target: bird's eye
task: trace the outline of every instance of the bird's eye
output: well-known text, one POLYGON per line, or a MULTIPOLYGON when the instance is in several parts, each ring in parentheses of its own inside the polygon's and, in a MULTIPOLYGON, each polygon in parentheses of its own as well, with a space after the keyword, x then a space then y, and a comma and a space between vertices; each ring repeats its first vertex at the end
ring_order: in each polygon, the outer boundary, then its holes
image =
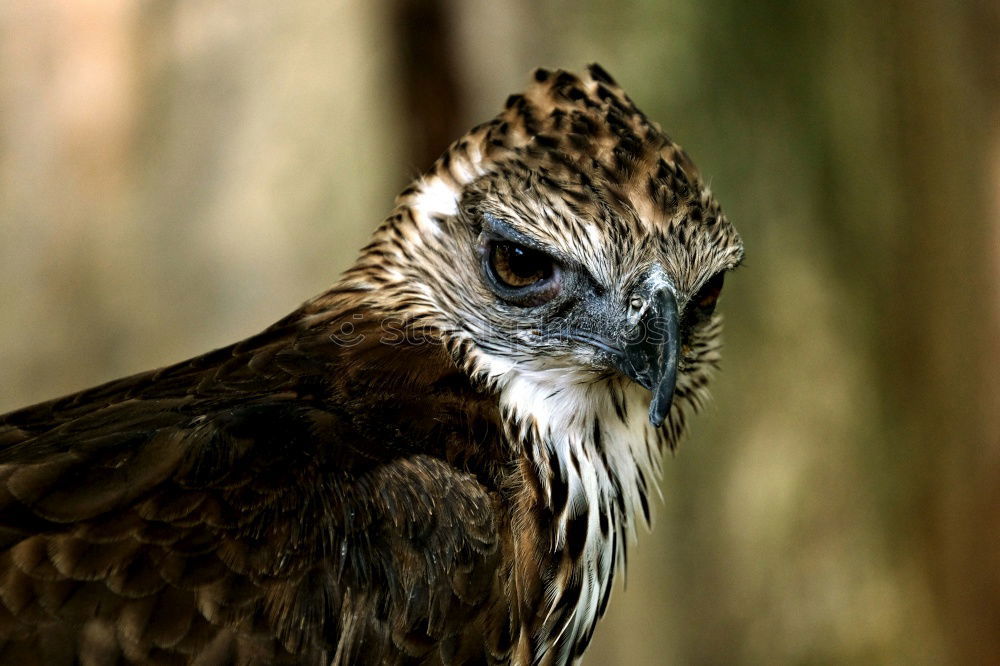
POLYGON ((551 276, 553 269, 553 262, 547 255, 532 249, 510 242, 494 242, 490 249, 489 265, 495 277, 505 286, 516 289, 527 287, 551 276))
POLYGON ((493 240, 486 245, 486 269, 498 295, 512 303, 525 306, 539 305, 552 299, 560 290, 558 266, 553 258, 543 252, 506 240, 493 240))
POLYGON ((705 319, 711 316, 714 311, 724 283, 724 273, 720 272, 708 280, 692 297, 690 303, 691 308, 699 319, 705 319))

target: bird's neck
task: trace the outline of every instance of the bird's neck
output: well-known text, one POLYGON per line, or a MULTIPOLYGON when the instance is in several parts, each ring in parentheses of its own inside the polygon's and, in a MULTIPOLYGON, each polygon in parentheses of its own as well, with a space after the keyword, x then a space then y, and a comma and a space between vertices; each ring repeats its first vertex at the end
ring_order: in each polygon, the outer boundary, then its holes
MULTIPOLYGON (((540 546, 523 543, 518 557, 536 559, 546 571, 536 572, 544 582, 540 614, 525 641, 530 641, 531 655, 549 654, 554 663, 564 663, 585 646, 608 601, 616 569, 624 565, 626 542, 632 538, 637 520, 649 520, 649 496, 658 475, 665 436, 647 423, 648 390, 618 379, 575 381, 564 372, 543 372, 512 372, 500 389, 500 403, 508 440, 520 449, 521 497, 519 524, 531 523, 540 546)), ((533 589, 527 580, 518 589, 533 589)))

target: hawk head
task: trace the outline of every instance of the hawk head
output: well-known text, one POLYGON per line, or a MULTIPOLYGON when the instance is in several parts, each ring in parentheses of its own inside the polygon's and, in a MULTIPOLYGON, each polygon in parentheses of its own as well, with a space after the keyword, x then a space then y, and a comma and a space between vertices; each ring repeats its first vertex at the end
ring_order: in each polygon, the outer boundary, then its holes
POLYGON ((451 358, 480 387, 495 394, 524 498, 519 505, 544 511, 544 550, 552 556, 552 573, 545 590, 548 613, 529 640, 560 653, 582 648, 606 602, 615 563, 637 512, 649 519, 648 493, 657 473, 663 448, 676 446, 686 413, 704 400, 709 373, 718 360, 720 317, 714 312, 726 272, 739 265, 744 251, 739 237, 700 178, 688 155, 640 111, 603 69, 593 64, 584 77, 538 69, 525 93, 509 96, 502 112, 455 142, 430 170, 400 195, 394 210, 341 283, 341 289, 364 293, 408 338, 445 346, 451 358), (574 598, 563 613, 559 599, 574 598))
POLYGON ((744 253, 740 237, 721 211, 687 154, 642 113, 604 70, 595 63, 583 79, 565 71, 536 70, 527 92, 509 96, 503 112, 454 143, 429 171, 401 194, 394 209, 344 280, 352 287, 379 291, 379 300, 407 333, 448 345, 454 359, 476 379, 502 393, 531 392, 532 386, 569 395, 583 392, 600 402, 621 391, 644 396, 651 426, 666 427, 677 436, 685 407, 701 404, 709 370, 717 362, 720 321, 714 311, 726 272, 739 265, 744 253))

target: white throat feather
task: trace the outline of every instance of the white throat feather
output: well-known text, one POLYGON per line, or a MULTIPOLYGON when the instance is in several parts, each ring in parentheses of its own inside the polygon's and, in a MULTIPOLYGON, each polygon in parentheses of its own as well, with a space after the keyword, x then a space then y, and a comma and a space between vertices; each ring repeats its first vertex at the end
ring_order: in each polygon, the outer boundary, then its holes
POLYGON ((538 651, 556 650, 556 664, 566 657, 582 652, 606 606, 616 569, 624 567, 626 541, 635 538, 635 519, 640 516, 649 523, 649 494, 659 478, 662 449, 667 446, 666 432, 648 424, 649 391, 618 377, 597 379, 580 371, 558 368, 535 370, 513 367, 499 378, 501 410, 506 416, 507 438, 524 446, 523 454, 533 467, 552 512, 551 545, 555 568, 544 593, 548 616, 531 640, 538 651))

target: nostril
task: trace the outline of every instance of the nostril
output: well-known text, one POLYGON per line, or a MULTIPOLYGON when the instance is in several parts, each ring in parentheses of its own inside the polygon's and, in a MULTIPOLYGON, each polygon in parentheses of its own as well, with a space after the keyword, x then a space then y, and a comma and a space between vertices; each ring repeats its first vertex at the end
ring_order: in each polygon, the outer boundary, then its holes
POLYGON ((629 300, 628 307, 628 317, 627 321, 630 328, 637 327, 642 319, 648 308, 648 302, 640 296, 634 296, 629 300))

